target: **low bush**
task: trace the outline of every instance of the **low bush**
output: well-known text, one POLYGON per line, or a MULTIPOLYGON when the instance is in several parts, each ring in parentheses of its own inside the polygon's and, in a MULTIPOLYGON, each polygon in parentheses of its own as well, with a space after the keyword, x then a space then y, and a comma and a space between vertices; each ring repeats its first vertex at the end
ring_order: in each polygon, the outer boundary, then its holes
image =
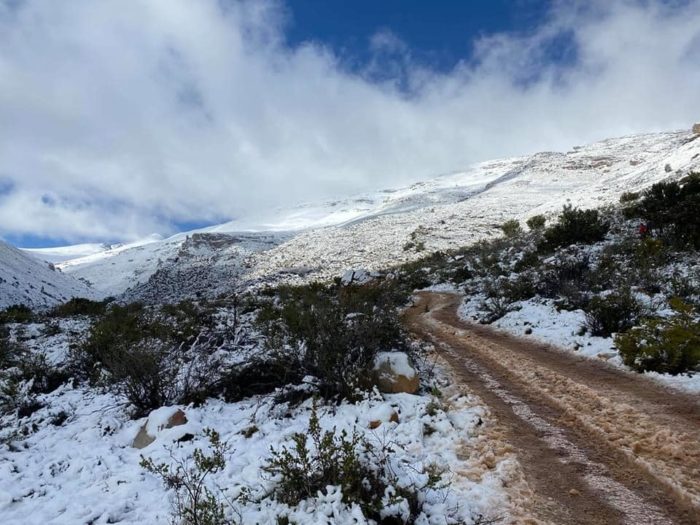
POLYGON ((608 337, 614 333, 625 331, 637 323, 642 313, 642 306, 634 297, 628 289, 611 293, 607 295, 593 297, 585 308, 586 312, 585 326, 592 335, 597 336, 608 337))
POLYGON ((625 215, 629 218, 642 218, 647 224, 650 229, 680 248, 700 249, 700 173, 692 173, 679 181, 666 181, 655 184, 645 191, 639 200, 628 206, 625 210, 625 215))
POLYGON ((543 215, 535 215, 526 220, 526 224, 530 230, 535 231, 539 231, 545 228, 546 222, 546 217, 543 215))
POLYGON ((589 244, 602 241, 609 230, 609 224, 600 218, 599 210, 581 210, 566 204, 559 216, 557 222, 545 230, 543 238, 537 247, 542 251, 549 251, 574 244, 589 244))
POLYGON ((507 238, 511 238, 515 237, 521 233, 522 233, 522 229, 519 221, 513 219, 505 222, 499 227, 507 238))
POLYGON ((124 306, 112 305, 105 314, 93 324, 86 340, 73 351, 72 368, 77 376, 88 380, 94 384, 106 385, 125 395, 135 409, 134 416, 139 417, 163 405, 178 402, 200 402, 213 393, 212 388, 218 378, 219 369, 204 350, 185 357, 182 353, 200 327, 196 321, 182 309, 170 306, 166 312, 146 308, 138 303, 124 306))
POLYGON ((675 317, 648 320, 640 326, 618 335, 615 339, 616 346, 619 350, 625 364, 638 372, 645 372, 650 371, 675 375, 687 372, 697 371, 700 365, 700 324, 695 318, 695 313, 691 306, 677 299, 672 301, 672 306, 676 313, 675 317))
POLYGON ((324 397, 338 396, 352 398, 357 390, 371 387, 369 380, 371 368, 377 353, 389 349, 408 349, 407 338, 398 318, 397 305, 404 303, 406 297, 397 287, 395 282, 385 281, 362 286, 353 285, 344 287, 334 286, 329 287, 317 284, 300 287, 280 287, 277 301, 261 311, 258 317, 258 324, 266 336, 267 349, 274 355, 288 356, 291 351, 296 360, 296 369, 303 376, 309 375, 317 378, 320 392, 324 397))
POLYGON ((222 470, 226 464, 225 456, 229 451, 227 446, 222 442, 218 433, 211 429, 205 429, 204 433, 209 441, 210 453, 206 453, 200 448, 195 449, 192 460, 175 459, 172 465, 164 463, 155 464, 152 459, 141 456, 140 466, 161 479, 166 487, 174 492, 175 498, 173 508, 173 522, 191 525, 229 525, 237 522, 227 516, 227 509, 230 505, 218 487, 213 487, 207 478, 211 475, 222 470))
POLYGON ((293 434, 291 448, 284 446, 278 450, 273 449, 263 469, 277 482, 272 496, 279 501, 294 506, 325 491, 330 486, 340 486, 344 503, 359 505, 365 518, 380 524, 412 524, 420 516, 422 506, 419 491, 439 488, 442 478, 442 472, 430 466, 426 468, 427 482, 420 487, 400 483, 390 464, 392 449, 385 445, 376 447, 355 430, 350 435, 346 432, 322 431, 315 406, 312 410, 307 432, 293 434), (408 509, 408 516, 403 515, 402 507, 408 509), (390 512, 392 507, 396 509, 397 514, 390 512))
POLYGON ((50 315, 54 317, 68 317, 76 315, 97 316, 102 315, 106 312, 107 301, 95 301, 83 298, 73 298, 68 301, 51 309, 50 315))
POLYGON ((30 307, 22 304, 10 305, 2 311, 0 311, 0 324, 7 323, 27 323, 32 321, 33 317, 33 313, 30 307))

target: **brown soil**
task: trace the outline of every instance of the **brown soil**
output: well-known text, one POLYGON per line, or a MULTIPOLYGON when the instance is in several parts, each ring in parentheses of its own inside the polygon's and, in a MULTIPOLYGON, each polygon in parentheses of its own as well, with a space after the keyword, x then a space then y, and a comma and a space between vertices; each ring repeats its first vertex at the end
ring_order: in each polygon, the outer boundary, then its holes
POLYGON ((581 358, 545 345, 507 335, 484 326, 472 324, 459 319, 457 312, 462 297, 452 294, 423 292, 405 315, 407 326, 418 336, 434 343, 439 354, 452 368, 458 379, 480 396, 506 431, 506 439, 514 449, 535 497, 529 510, 541 521, 566 524, 700 524, 700 405, 697 398, 668 389, 653 381, 594 360, 581 358))

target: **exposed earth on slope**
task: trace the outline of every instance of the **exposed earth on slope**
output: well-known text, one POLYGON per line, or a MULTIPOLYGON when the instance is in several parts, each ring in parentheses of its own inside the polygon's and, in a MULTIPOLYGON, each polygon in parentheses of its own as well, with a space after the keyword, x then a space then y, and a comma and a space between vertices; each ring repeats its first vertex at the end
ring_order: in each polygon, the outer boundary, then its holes
POLYGON ((452 367, 456 376, 488 405, 496 419, 506 428, 506 438, 514 448, 536 498, 531 509, 542 521, 557 523, 642 524, 690 524, 699 523, 700 501, 700 406, 694 397, 669 390, 651 380, 610 367, 604 363, 573 356, 544 345, 516 338, 461 320, 456 313, 462 298, 458 295, 423 292, 405 317, 408 327, 418 336, 434 343, 437 351, 452 367))

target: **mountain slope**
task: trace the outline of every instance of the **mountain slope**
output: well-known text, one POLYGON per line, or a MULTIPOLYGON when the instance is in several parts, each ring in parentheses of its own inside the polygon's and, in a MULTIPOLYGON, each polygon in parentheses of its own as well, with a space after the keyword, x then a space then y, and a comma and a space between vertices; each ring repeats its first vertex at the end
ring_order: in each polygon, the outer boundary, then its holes
POLYGON ((65 301, 73 297, 97 298, 98 294, 84 283, 74 277, 53 269, 47 262, 40 261, 5 243, 0 240, 0 309, 15 304, 23 304, 33 307, 48 307, 65 301))
POLYGON ((679 177, 691 170, 700 170, 700 135, 683 131, 638 135, 606 140, 574 149, 566 153, 546 152, 528 156, 479 163, 461 172, 440 177, 404 188, 273 212, 268 217, 248 218, 132 246, 126 246, 63 262, 58 265, 66 272, 87 280, 103 293, 112 295, 138 289, 137 297, 155 296, 147 290, 151 278, 160 290, 170 290, 167 295, 189 296, 215 289, 217 294, 249 286, 281 281, 298 283, 313 279, 331 279, 349 268, 377 269, 416 259, 428 252, 468 244, 499 233, 497 226, 508 218, 523 219, 534 214, 555 212, 568 202, 580 207, 595 207, 617 201, 622 192, 639 190, 661 180, 679 177), (193 234, 231 236, 231 242, 203 242, 195 253, 183 248, 186 239, 193 234), (182 287, 175 279, 193 284, 182 287))

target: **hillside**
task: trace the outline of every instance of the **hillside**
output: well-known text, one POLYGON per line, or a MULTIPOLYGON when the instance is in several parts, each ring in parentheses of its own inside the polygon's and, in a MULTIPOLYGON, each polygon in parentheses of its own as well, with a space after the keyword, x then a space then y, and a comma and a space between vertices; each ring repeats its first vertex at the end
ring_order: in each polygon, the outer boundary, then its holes
POLYGON ((0 241, 0 309, 15 304, 23 304, 36 308, 48 307, 64 302, 72 297, 96 298, 97 294, 83 282, 71 276, 54 269, 46 262, 41 262, 4 242, 0 241))
POLYGON ((331 279, 349 268, 380 268, 417 259, 427 252, 468 244, 498 233, 496 226, 508 218, 522 219, 530 215, 556 212, 567 201, 581 207, 594 207, 617 201, 621 193, 645 188, 660 180, 677 177, 700 166, 700 142, 697 135, 684 131, 639 135, 607 140, 576 148, 566 153, 546 152, 530 156, 479 163, 462 172, 447 175, 407 187, 314 205, 307 205, 176 235, 164 240, 153 239, 59 262, 58 266, 65 272, 87 280, 104 295, 117 295, 131 288, 130 297, 161 296, 160 290, 179 290, 174 299, 195 295, 203 290, 230 291, 264 283, 287 282, 301 283, 314 279, 331 279), (195 233, 220 236, 210 246, 193 251, 183 247, 186 238, 195 233), (199 285, 193 288, 174 282, 165 283, 171 274, 181 281, 189 273, 184 282, 198 280, 199 285), (148 281, 157 273, 153 283, 157 290, 148 292, 148 281), (226 234, 233 236, 229 242, 220 242, 226 234), (237 265, 232 274, 231 264, 237 265))

